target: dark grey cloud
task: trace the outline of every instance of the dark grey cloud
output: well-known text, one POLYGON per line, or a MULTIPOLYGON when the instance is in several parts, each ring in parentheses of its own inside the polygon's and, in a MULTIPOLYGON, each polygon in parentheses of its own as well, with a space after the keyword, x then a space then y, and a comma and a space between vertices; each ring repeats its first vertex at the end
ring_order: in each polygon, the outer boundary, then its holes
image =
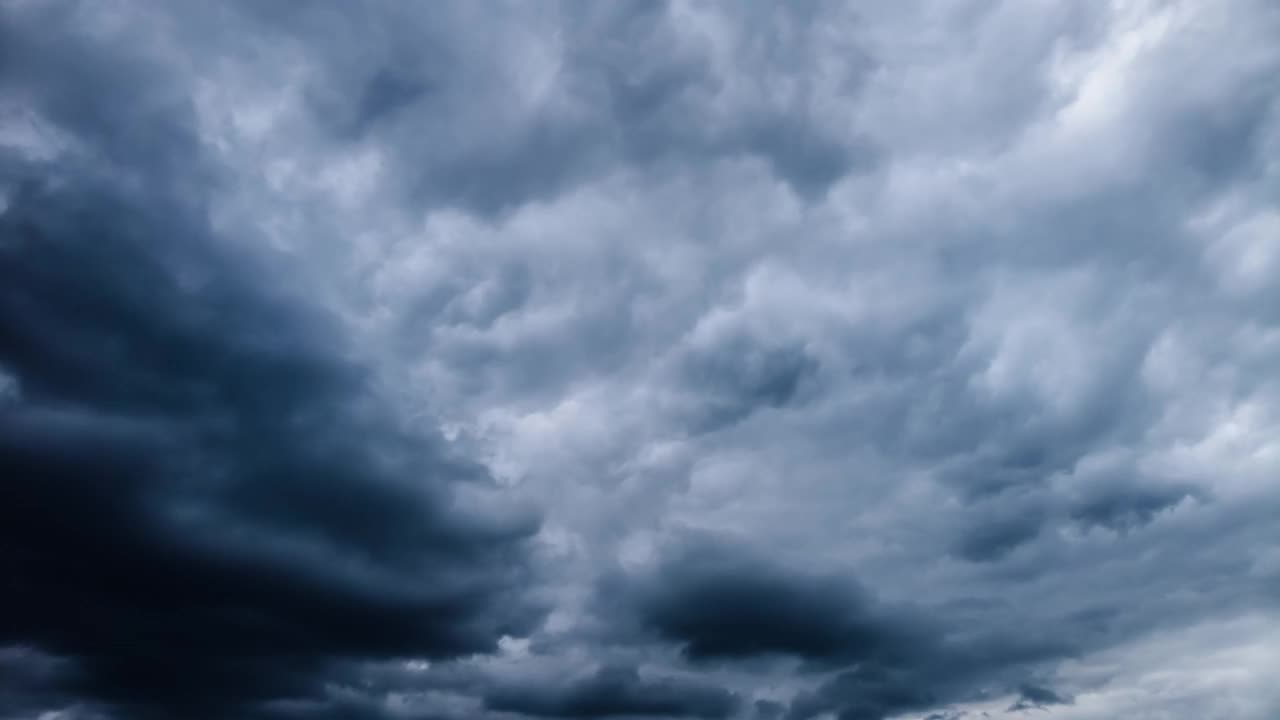
POLYGON ((770 655, 789 655, 820 663, 844 663, 878 661, 928 652, 933 638, 921 619, 879 607, 873 598, 855 583, 838 577, 813 576, 785 568, 747 551, 728 539, 696 537, 668 550, 651 576, 612 578, 603 585, 605 602, 633 603, 640 624, 664 638, 680 645, 685 656, 694 661, 736 659, 770 655))
POLYGON ((430 92, 430 87, 425 80, 393 67, 379 69, 371 78, 363 89, 351 130, 354 134, 362 134, 370 130, 374 124, 417 102, 430 92))
POLYGON ((645 716, 706 718, 716 720, 728 717, 734 712, 739 701, 733 694, 718 686, 673 678, 643 678, 634 668, 604 667, 592 674, 560 685, 496 686, 483 697, 485 706, 494 710, 513 712, 535 717, 594 718, 645 716))
POLYGON ((1018 688, 1018 699, 1007 711, 1012 712, 1036 709, 1043 710, 1050 706, 1071 704, 1073 700, 1062 696, 1048 688, 1036 685, 1028 684, 1018 688))
POLYGON ((685 413, 690 416, 691 429, 695 432, 713 431, 743 420, 758 410, 783 407, 796 401, 816 384, 819 363, 801 347, 771 347, 747 337, 731 337, 715 343, 709 347, 693 349, 682 361, 678 371, 687 390, 685 413))
POLYGON ((147 4, 56 0, 6 3, 0 11, 0 477, 0 556, 6 611, 0 615, 0 717, 421 718, 643 717, 940 719, 1047 710, 1068 720, 1156 716, 1271 720, 1280 700, 1257 668, 1276 664, 1276 590, 1280 583, 1277 343, 1280 13, 1264 0, 1129 3, 807 2, 745 7, 693 2, 147 4))
POLYGON ((843 720, 879 720, 904 711, 929 707, 938 704, 941 700, 909 674, 880 666, 867 666, 843 673, 812 694, 801 695, 792 705, 788 719, 803 720, 832 710, 843 720))
POLYGON ((217 238, 191 180, 205 167, 180 108, 134 107, 116 100, 134 73, 128 61, 71 33, 42 40, 31 36, 7 46, 6 88, 26 96, 42 117, 81 144, 83 156, 45 166, 5 156, 6 175, 13 187, 0 228, 0 360, 21 394, 0 410, 0 519, 6 600, 0 642, 29 676, 16 675, 14 694, 43 693, 49 709, 82 703, 128 717, 244 717, 269 701, 311 698, 351 660, 401 657, 449 658, 493 650, 502 635, 528 633, 539 614, 519 593, 526 569, 522 546, 538 525, 529 513, 493 512, 474 502, 491 482, 482 467, 454 453, 436 432, 413 427, 397 415, 372 372, 354 362, 331 321, 303 306, 272 270, 217 238), (41 42, 67 42, 66 52, 48 54, 41 42))
MULTIPOLYGON (((1009 710, 1037 708, 1069 702, 1049 690, 1030 684, 1014 686, 1012 678, 1037 661, 1051 659, 1064 648, 1033 648, 1016 641, 1011 643, 988 637, 966 646, 953 640, 939 647, 934 653, 892 663, 863 662, 820 684, 815 690, 798 694, 791 704, 787 718, 803 720, 827 713, 851 720, 879 720, 964 702, 977 702, 1016 693, 1019 699, 1009 710)), ((956 718, 964 716, 961 710, 941 717, 956 718)))
POLYGON ((774 701, 766 700, 757 700, 754 704, 754 717, 764 720, 775 720, 781 717, 787 708, 782 704, 774 701))
POLYGON ((1149 523, 1162 512, 1172 509, 1185 500, 1195 500, 1202 494, 1194 488, 1164 487, 1145 487, 1135 484, 1129 485, 1120 480, 1090 496, 1081 498, 1070 510, 1072 518, 1084 525, 1103 527, 1120 531, 1138 528, 1149 523))
POLYGON ((804 671, 844 668, 813 691, 798 695, 786 716, 803 720, 829 711, 843 717, 879 720, 899 713, 1014 692, 1017 674, 1038 663, 1073 656, 1079 648, 1071 638, 1016 637, 993 627, 974 631, 961 620, 942 613, 925 614, 911 604, 886 604, 850 578, 835 575, 820 576, 789 568, 729 538, 694 536, 665 549, 655 570, 608 580, 602 587, 602 601, 624 626, 632 613, 643 628, 677 645, 692 664, 740 663, 763 659, 799 659, 804 671))
POLYGON ((52 657, 33 648, 10 646, 0 650, 0 717, 14 718, 35 716, 49 707, 65 704, 69 693, 77 679, 77 669, 74 664, 64 659, 52 657))
POLYGON ((1041 531, 1044 519, 1033 511, 1022 510, 1003 517, 998 514, 987 514, 978 509, 970 526, 963 530, 954 551, 966 560, 977 562, 997 560, 1034 539, 1041 531))

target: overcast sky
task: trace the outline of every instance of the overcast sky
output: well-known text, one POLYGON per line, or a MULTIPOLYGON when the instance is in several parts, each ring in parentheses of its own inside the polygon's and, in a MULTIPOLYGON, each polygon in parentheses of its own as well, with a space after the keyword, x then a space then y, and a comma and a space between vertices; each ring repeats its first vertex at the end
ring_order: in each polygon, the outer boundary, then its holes
POLYGON ((1274 720, 1280 713, 1280 33, 1275 0, 870 0, 866 2, 472 2, 7 0, 0 3, 0 720, 544 720, 598 718, 738 720, 1051 718, 1061 720, 1274 720))

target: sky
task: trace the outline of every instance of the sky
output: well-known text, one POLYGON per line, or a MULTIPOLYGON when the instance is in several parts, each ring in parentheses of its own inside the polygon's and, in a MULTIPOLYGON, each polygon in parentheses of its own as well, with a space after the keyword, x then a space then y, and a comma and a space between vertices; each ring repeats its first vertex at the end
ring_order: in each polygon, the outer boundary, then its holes
POLYGON ((226 2, 0 1, 0 720, 580 720, 591 718, 730 720, 1273 720, 1280 715, 1280 96, 1280 5, 1270 0, 880 0, 824 2, 230 0, 226 2))

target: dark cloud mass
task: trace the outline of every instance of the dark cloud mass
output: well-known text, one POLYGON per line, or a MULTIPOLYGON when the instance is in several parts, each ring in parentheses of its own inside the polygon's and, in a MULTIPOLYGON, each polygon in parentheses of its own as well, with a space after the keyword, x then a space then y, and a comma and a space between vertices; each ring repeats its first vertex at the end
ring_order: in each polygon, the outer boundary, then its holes
MULTIPOLYGON (((80 133, 88 158, 28 169, 11 157, 7 170, 13 185, 0 232, 0 363, 16 381, 20 397, 0 410, 0 530, 6 597, 0 640, 50 701, 101 703, 128 716, 246 717, 262 701, 319 694, 329 671, 351 659, 397 657, 453 657, 492 650, 501 634, 527 632, 536 615, 519 597, 521 542, 536 529, 530 520, 469 513, 450 489, 457 482, 484 483, 483 470, 452 455, 435 434, 415 432, 379 405, 377 379, 351 362, 323 319, 296 306, 266 269, 217 244, 198 198, 184 197, 169 182, 176 173, 199 172, 202 162, 182 126, 160 126, 163 159, 144 148, 155 136, 135 136, 112 88, 87 83, 78 73, 127 74, 94 50, 52 69, 19 42, 5 80, 16 93, 30 77, 74 84, 75 113, 62 128, 74 133, 86 114, 124 114, 108 136, 80 133), (99 155, 117 155, 140 186, 131 193, 113 165, 90 166, 99 155)), ((48 120, 64 118, 55 106, 48 120)))
POLYGON ((1035 709, 1044 709, 1048 706, 1070 704, 1071 700, 1063 697, 1050 689, 1034 685, 1024 685, 1019 688, 1017 701, 1008 710, 1013 711, 1035 709))
POLYGON ((1039 714, 1067 720, 1274 720, 1280 696, 1267 671, 1280 663, 1280 382, 1280 9, 1265 0, 971 3, 966 0, 728 4, 697 2, 307 2, 148 3, 131 0, 14 0, 0 4, 0 720, 250 719, 507 720, 604 718, 734 720, 951 720, 1039 714))
POLYGON ((912 624, 915 619, 879 608, 863 589, 839 577, 812 577, 766 561, 725 541, 695 539, 670 550, 662 565, 651 575, 607 583, 607 594, 617 595, 617 601, 639 604, 635 611, 646 626, 658 634, 681 645, 685 655, 694 660, 744 658, 768 654, 789 655, 817 662, 850 663, 890 657, 911 646, 929 643, 928 632, 912 624))
POLYGON ((715 719, 726 718, 733 713, 738 699, 721 687, 667 678, 651 679, 641 678, 634 668, 604 667, 593 674, 564 685, 498 686, 489 691, 484 700, 485 706, 493 710, 513 712, 538 717, 595 718, 641 716, 688 717, 715 719))

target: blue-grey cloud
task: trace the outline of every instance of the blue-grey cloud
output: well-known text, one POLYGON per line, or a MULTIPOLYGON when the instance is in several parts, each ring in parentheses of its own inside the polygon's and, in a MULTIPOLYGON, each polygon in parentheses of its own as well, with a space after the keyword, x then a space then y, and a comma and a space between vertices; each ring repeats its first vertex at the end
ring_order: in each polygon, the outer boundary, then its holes
POLYGON ((494 710, 513 712, 536 717, 593 718, 648 716, 706 718, 713 720, 729 717, 734 711, 738 701, 734 695, 717 686, 668 678, 642 678, 634 668, 604 667, 593 674, 561 686, 498 686, 491 689, 484 697, 485 706, 494 710))
POLYGON ((1270 720, 1280 699, 1257 668, 1272 664, 1280 569, 1277 343, 1280 13, 1264 0, 1128 3, 804 2, 772 7, 683 2, 147 4, 50 0, 0 8, 0 476, 0 555, 6 611, 0 619, 0 717, 489 718, 624 716, 923 718, 997 716, 1012 707, 1078 720, 1145 715, 1270 720))
POLYGON ((1071 700, 1062 696, 1048 688, 1031 684, 1027 684, 1019 688, 1017 701, 1007 710, 1011 712, 1034 709, 1044 709, 1048 706, 1071 704, 1071 700))
POLYGON ((78 49, 53 55, 34 37, 10 45, 5 83, 28 96, 44 118, 82 144, 85 157, 47 166, 6 159, 13 187, 0 230, 0 362, 20 388, 20 397, 0 410, 0 494, 7 609, 0 623, 0 644, 17 650, 32 685, 69 704, 83 703, 132 717, 251 715, 263 702, 312 696, 343 663, 367 658, 460 656, 492 650, 502 635, 528 633, 538 609, 520 598, 524 542, 537 528, 533 515, 466 510, 463 485, 480 491, 491 482, 482 467, 455 453, 435 431, 416 431, 383 402, 373 373, 350 360, 331 321, 301 304, 264 265, 219 241, 190 182, 204 167, 180 107, 143 110, 114 101, 132 71, 127 61, 70 35, 60 38, 78 49), (41 673, 35 659, 47 657, 58 673, 41 673))
POLYGON ((850 663, 927 652, 934 639, 927 628, 917 625, 919 618, 882 608, 855 583, 836 577, 812 577, 788 570, 745 552, 723 539, 697 538, 670 550, 652 576, 612 579, 603 586, 606 601, 635 604, 640 623, 665 638, 680 644, 685 655, 694 661, 753 657, 763 655, 790 655, 818 662, 850 663))

